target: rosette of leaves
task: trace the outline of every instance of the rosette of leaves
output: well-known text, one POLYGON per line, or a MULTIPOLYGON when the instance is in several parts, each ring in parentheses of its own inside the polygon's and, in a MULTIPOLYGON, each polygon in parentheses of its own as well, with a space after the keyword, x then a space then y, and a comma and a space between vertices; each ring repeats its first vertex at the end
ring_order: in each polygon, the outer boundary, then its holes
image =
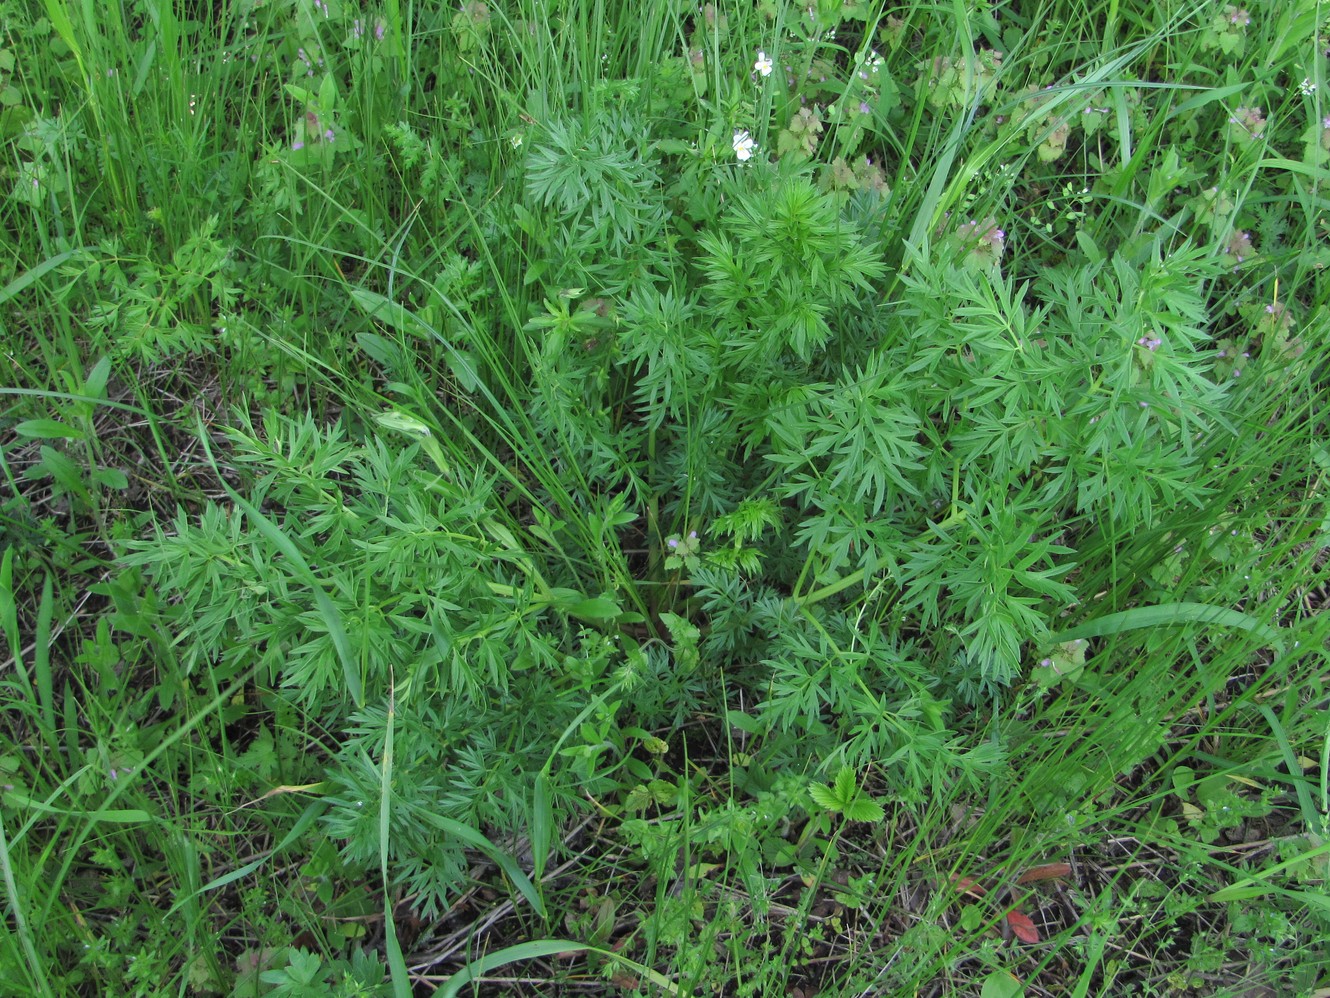
POLYGON ((810 785, 809 794, 817 805, 834 814, 842 815, 845 820, 872 823, 883 821, 885 814, 883 807, 860 787, 853 769, 847 766, 841 768, 832 784, 815 783, 810 785))

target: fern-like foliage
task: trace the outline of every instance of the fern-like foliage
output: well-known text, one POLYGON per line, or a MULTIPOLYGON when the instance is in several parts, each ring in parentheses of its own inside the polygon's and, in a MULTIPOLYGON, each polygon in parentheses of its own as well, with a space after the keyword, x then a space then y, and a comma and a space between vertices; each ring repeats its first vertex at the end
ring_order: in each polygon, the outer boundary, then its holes
MULTIPOLYGON (((171 527, 131 546, 123 561, 141 569, 170 600, 164 627, 178 634, 187 667, 230 675, 258 662, 257 684, 278 689, 293 704, 339 734, 337 754, 330 764, 325 827, 353 864, 378 864, 381 800, 388 799, 390 850, 396 869, 426 911, 436 911, 462 883, 461 847, 421 817, 421 810, 510 835, 527 822, 526 787, 548 759, 554 737, 586 701, 586 677, 605 674, 612 647, 589 647, 601 664, 569 668, 579 658, 576 634, 539 594, 544 583, 534 565, 505 546, 503 531, 486 529, 503 512, 491 479, 477 470, 454 481, 440 476, 414 444, 404 447, 376 438, 352 440, 343 426, 269 415, 259 430, 242 419, 228 438, 235 461, 256 470, 251 502, 300 554, 310 571, 300 572, 269 532, 235 509, 209 504, 196 516, 180 512, 171 527), (353 711, 330 621, 315 597, 315 586, 325 594, 349 643, 365 694, 365 705, 353 711), (396 750, 388 771, 383 756, 390 725, 396 750)), ((570 786, 555 788, 565 810, 577 791, 570 786)))

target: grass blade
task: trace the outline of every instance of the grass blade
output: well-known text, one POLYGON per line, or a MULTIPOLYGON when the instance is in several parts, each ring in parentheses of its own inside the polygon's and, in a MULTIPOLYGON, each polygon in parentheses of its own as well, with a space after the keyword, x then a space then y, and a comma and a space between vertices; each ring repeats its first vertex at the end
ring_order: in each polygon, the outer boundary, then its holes
POLYGON ((49 572, 44 579, 41 601, 39 605, 36 626, 33 668, 43 726, 49 744, 54 750, 55 724, 55 706, 50 655, 51 627, 54 607, 53 582, 49 572))
POLYGON ((482 852, 495 862, 512 881, 515 887, 542 918, 547 917, 546 908, 537 888, 520 868, 514 859, 476 830, 458 821, 417 809, 417 814, 426 822, 460 839, 482 852))
POLYGON ((1060 643, 1080 638, 1113 636, 1132 630, 1188 623, 1211 623, 1247 631, 1259 637, 1281 654, 1285 645, 1278 629, 1265 624, 1250 615, 1232 609, 1188 602, 1170 604, 1135 608, 1107 615, 1052 635, 1047 639, 1050 644, 1060 643))
POLYGON ((501 949, 473 961, 452 977, 438 992, 440 998, 455 998, 466 984, 498 967, 521 960, 536 959, 540 957, 577 952, 595 952, 629 967, 658 987, 673 995, 681 995, 677 985, 654 970, 626 959, 613 952, 589 945, 565 940, 552 939, 525 942, 501 949))
POLYGON ((395 998, 410 998, 412 991, 409 974, 396 932, 394 909, 388 871, 388 857, 390 826, 391 785, 393 765, 395 698, 390 688, 389 695, 383 756, 381 767, 380 800, 378 824, 380 871, 384 894, 385 944, 395 998))
POLYGON ((0 813, 0 874, 3 878, 8 906, 20 943, 25 955, 30 976, 39 994, 45 996, 54 994, 44 974, 23 909, 22 896, 15 877, 2 813, 0 813))

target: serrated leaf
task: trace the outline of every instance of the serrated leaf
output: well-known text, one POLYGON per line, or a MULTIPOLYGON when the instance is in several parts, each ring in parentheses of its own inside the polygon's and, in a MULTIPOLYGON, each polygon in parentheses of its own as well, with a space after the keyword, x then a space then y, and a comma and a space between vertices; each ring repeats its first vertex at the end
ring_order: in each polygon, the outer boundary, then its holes
POLYGON ((674 656, 681 669, 690 669, 698 665, 698 641, 700 637, 700 630, 684 617, 668 612, 660 612, 660 618, 669 631, 674 643, 674 656))
POLYGON ((816 804, 829 811, 838 812, 842 809, 842 801, 833 788, 825 784, 816 783, 809 786, 810 795, 816 804))
POLYGON ((639 785, 632 788, 625 797, 623 807, 627 813, 635 813, 643 810, 651 803, 652 795, 646 786, 639 785))
POLYGON ((866 796, 862 796, 849 802, 844 808, 844 815, 848 820, 861 822, 876 823, 882 821, 885 816, 884 810, 877 802, 866 796))
POLYGON ((856 777, 852 767, 842 767, 836 777, 834 785, 835 792, 842 807, 855 799, 859 791, 856 777))

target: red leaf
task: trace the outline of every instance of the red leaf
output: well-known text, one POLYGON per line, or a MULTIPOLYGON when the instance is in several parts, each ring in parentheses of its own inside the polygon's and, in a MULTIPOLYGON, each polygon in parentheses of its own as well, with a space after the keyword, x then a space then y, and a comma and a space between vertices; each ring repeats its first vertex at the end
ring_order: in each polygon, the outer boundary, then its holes
POLYGON ((985 893, 985 888, 972 878, 963 876, 953 875, 952 879, 953 887, 960 893, 978 897, 982 897, 985 893))
POLYGON ((1010 910, 1005 916, 1008 923, 1016 937, 1025 943, 1032 944, 1040 941, 1039 932, 1030 918, 1018 910, 1010 910))
POLYGON ((1032 867, 1021 873, 1017 878, 1016 884, 1024 884, 1039 881, 1057 879, 1067 876, 1071 871, 1070 865, 1065 863, 1052 863, 1043 865, 1032 867))

